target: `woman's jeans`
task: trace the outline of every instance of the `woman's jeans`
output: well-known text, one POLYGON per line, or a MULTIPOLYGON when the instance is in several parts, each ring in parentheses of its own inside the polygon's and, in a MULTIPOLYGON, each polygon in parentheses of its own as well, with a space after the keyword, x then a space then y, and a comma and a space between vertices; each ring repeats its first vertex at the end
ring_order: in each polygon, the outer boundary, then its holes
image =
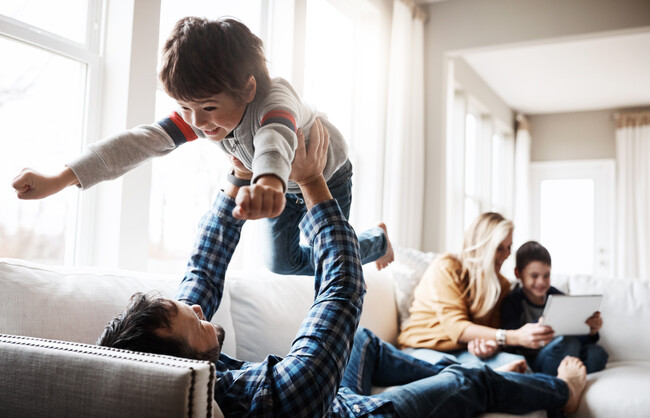
POLYGON ((481 359, 471 354, 466 350, 459 350, 447 353, 424 348, 405 348, 403 351, 416 358, 435 364, 443 358, 446 358, 463 365, 474 366, 486 365, 491 368, 494 369, 517 360, 525 360, 524 355, 515 354, 501 351, 489 358, 485 359, 481 359))
POLYGON ((552 376, 541 374, 526 375, 512 372, 496 372, 482 364, 472 367, 458 364, 446 358, 434 364, 414 358, 383 341, 366 329, 360 328, 356 334, 349 362, 340 386, 346 387, 361 395, 370 395, 371 386, 394 387, 373 396, 391 401, 398 417, 471 417, 485 411, 521 414, 537 410, 557 411, 566 404, 569 396, 568 386, 563 381, 552 376))
POLYGON ((588 373, 596 372, 604 369, 608 359, 608 353, 600 346, 593 343, 582 344, 579 338, 574 336, 560 336, 555 338, 535 355, 531 355, 527 359, 532 369, 537 372, 553 375, 557 375, 557 368, 564 357, 568 355, 579 358, 584 364, 588 373))
MULTIPOLYGON (((314 276, 313 250, 309 245, 300 245, 300 236, 299 223, 307 212, 306 207, 301 194, 287 193, 285 209, 278 217, 266 220, 268 241, 265 247, 265 263, 272 272, 280 274, 305 275, 314 276)), ((351 196, 352 180, 352 165, 349 160, 337 170, 327 183, 333 198, 336 199, 345 217, 349 218, 352 195, 351 196)), ((364 264, 376 260, 385 254, 387 247, 387 240, 384 231, 379 227, 374 227, 358 235, 361 263, 364 264)))

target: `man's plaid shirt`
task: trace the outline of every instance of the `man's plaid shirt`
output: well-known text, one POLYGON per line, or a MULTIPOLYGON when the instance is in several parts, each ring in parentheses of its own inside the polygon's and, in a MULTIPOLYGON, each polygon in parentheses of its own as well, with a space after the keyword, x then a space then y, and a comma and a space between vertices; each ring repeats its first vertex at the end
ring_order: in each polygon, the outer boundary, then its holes
MULTIPOLYGON (((341 212, 336 201, 330 200, 316 205, 303 219, 300 226, 313 248, 316 265, 315 284, 317 295, 303 322, 286 358, 270 355, 260 363, 242 362, 222 353, 216 367, 215 398, 225 416, 245 416, 308 417, 334 416, 349 417, 367 414, 380 408, 386 401, 356 394, 347 388, 338 389, 347 363, 359 320, 365 291, 356 235, 341 212)), ((184 278, 176 296, 177 300, 201 306, 206 318, 212 318, 222 299, 226 269, 239 240, 243 221, 231 216, 236 202, 221 191, 211 210, 202 218, 200 232, 184 278)))

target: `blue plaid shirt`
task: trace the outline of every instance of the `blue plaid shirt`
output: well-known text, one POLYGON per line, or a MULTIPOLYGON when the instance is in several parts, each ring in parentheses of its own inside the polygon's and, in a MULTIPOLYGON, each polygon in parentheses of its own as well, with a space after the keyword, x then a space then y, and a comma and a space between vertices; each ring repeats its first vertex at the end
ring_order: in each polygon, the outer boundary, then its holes
MULTIPOLYGON (((316 205, 303 219, 300 226, 314 249, 317 266, 315 274, 316 297, 300 328, 289 352, 285 359, 271 354, 261 363, 242 362, 222 353, 216 367, 215 398, 225 416, 330 417, 352 417, 367 414, 382 416, 382 409, 391 417, 392 405, 384 400, 356 394, 349 389, 339 387, 348 360, 361 313, 364 290, 363 275, 359 258, 357 237, 334 199, 316 205)), ((184 278, 176 296, 177 300, 201 306, 207 319, 213 316, 222 299, 226 270, 239 239, 243 222, 231 216, 236 202, 221 191, 212 208, 201 220, 200 232, 184 278)))

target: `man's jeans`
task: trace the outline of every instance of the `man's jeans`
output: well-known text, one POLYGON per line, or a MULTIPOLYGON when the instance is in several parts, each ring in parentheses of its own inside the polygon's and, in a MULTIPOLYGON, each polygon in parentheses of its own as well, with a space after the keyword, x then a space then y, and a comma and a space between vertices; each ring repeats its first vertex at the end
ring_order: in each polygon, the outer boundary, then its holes
MULTIPOLYGON (((266 220, 267 231, 265 231, 267 243, 264 247, 265 264, 272 272, 280 274, 306 275, 313 276, 315 271, 314 267, 313 252, 310 246, 300 244, 300 236, 299 223, 307 212, 306 207, 301 194, 287 193, 285 209, 278 217, 266 220)), ((352 180, 352 164, 348 161, 328 180, 328 186, 333 197, 338 203, 345 217, 349 218, 352 195, 351 196, 352 180)), ((374 227, 358 235, 361 263, 364 264, 376 260, 385 254, 387 247, 386 236, 382 228, 374 227)))
POLYGON ((537 410, 556 411, 567 403, 569 392, 566 383, 552 376, 541 374, 526 375, 512 372, 496 372, 484 365, 473 367, 460 365, 446 358, 435 364, 420 360, 406 354, 380 339, 366 329, 360 328, 357 332, 349 361, 341 385, 363 395, 370 395, 371 386, 398 386, 373 396, 391 400, 398 417, 472 417, 483 411, 521 414, 537 410))
POLYGON ((549 374, 554 376, 557 375, 557 368, 564 357, 568 355, 580 358, 585 365, 588 373, 596 372, 604 369, 608 359, 608 353, 600 346, 592 343, 582 344, 577 336, 560 336, 553 339, 547 346, 543 348, 535 355, 528 358, 529 363, 534 371, 549 374))

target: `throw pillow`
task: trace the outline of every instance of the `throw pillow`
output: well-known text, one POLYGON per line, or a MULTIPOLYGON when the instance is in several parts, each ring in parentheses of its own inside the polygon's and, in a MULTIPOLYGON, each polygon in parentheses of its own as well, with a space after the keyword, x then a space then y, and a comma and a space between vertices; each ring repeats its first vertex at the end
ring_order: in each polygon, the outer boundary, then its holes
POLYGON ((396 301, 398 309, 399 324, 401 328, 410 315, 409 310, 413 302, 413 293, 423 274, 437 254, 429 252, 423 252, 415 249, 394 247, 395 260, 390 266, 392 273, 394 284, 396 301))

